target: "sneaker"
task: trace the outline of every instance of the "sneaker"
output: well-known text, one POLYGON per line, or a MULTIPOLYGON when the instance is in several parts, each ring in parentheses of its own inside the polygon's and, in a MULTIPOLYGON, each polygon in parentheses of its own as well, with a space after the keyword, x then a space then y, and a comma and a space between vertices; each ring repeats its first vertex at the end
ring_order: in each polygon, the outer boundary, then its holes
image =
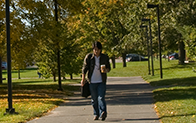
POLYGON ((95 116, 93 120, 99 120, 99 117, 97 116, 95 116))
POLYGON ((101 115, 102 121, 104 121, 106 119, 107 115, 105 111, 103 111, 101 115))

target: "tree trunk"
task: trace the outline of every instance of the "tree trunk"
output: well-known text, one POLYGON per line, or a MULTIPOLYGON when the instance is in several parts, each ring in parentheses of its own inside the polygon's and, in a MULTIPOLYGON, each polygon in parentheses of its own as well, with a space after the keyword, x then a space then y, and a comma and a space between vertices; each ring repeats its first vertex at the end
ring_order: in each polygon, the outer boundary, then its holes
POLYGON ((123 67, 126 67, 126 54, 124 53, 122 54, 123 62, 123 67))
POLYGON ((184 64, 185 58, 185 45, 183 41, 181 41, 181 43, 180 41, 178 45, 179 51, 179 64, 182 65, 184 64))
POLYGON ((117 68, 115 66, 115 55, 113 55, 111 59, 112 61, 113 68, 117 68))
POLYGON ((0 84, 2 84, 3 83, 2 78, 2 59, 0 55, 0 84))
POLYGON ((56 82, 56 74, 57 73, 53 72, 53 81, 56 82))
POLYGON ((56 75, 53 76, 53 81, 56 82, 56 75))
POLYGON ((21 79, 20 74, 20 69, 18 69, 18 79, 21 79))
POLYGON ((156 56, 157 61, 159 57, 157 53, 156 56))
POLYGON ((73 79, 73 75, 71 73, 70 75, 70 79, 73 79))

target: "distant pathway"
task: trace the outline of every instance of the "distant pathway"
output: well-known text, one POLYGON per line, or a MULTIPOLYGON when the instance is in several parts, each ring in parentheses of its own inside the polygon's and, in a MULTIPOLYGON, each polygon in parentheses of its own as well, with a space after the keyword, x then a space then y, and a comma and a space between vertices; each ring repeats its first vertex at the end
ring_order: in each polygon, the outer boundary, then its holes
POLYGON ((104 121, 98 120, 100 121, 93 121, 93 111, 90 102, 90 98, 86 99, 82 97, 80 97, 80 92, 75 92, 75 96, 66 98, 70 101, 68 101, 61 105, 54 110, 49 113, 45 116, 41 117, 41 118, 30 121, 27 123, 94 123, 92 122, 99 123, 104 123, 102 122, 111 123, 160 123, 157 115, 153 108, 153 103, 152 92, 153 88, 140 77, 109 77, 108 79, 107 86, 107 90, 106 99, 108 111, 108 116, 106 120, 104 121))

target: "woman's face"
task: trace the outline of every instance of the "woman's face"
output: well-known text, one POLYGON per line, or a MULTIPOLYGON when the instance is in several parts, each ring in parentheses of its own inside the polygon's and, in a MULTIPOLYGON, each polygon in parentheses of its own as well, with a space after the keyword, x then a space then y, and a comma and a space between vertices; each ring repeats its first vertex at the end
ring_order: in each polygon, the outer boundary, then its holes
POLYGON ((100 56, 101 50, 102 49, 98 49, 96 46, 93 50, 94 55, 96 56, 100 56))

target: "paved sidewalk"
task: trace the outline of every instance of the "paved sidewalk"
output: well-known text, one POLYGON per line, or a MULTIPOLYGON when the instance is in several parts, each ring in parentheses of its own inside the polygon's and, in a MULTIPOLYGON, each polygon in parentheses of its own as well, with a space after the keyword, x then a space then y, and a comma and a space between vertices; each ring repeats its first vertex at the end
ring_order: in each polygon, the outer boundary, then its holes
POLYGON ((46 115, 38 119, 35 119, 27 123, 95 123, 104 123, 102 122, 111 123, 160 123, 155 111, 153 108, 153 101, 152 92, 153 88, 140 77, 108 77, 106 97, 107 108, 108 112, 108 116, 105 121, 97 120, 99 121, 93 121, 93 111, 92 107, 90 103, 90 98, 86 99, 82 97, 80 97, 80 92, 76 92, 74 97, 68 97, 69 101, 61 105, 46 115))

